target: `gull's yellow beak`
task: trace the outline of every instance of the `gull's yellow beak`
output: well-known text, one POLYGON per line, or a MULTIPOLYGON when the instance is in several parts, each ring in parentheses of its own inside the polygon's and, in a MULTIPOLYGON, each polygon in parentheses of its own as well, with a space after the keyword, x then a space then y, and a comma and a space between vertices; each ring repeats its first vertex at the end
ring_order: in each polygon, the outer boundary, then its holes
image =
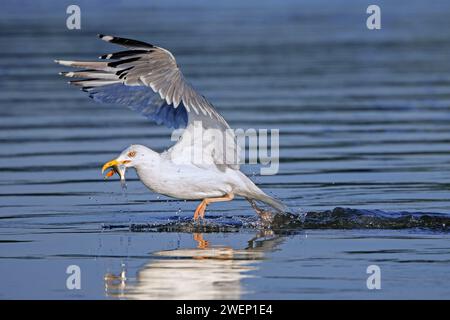
POLYGON ((124 178, 124 170, 121 170, 119 167, 122 165, 124 165, 130 162, 129 160, 117 161, 119 160, 115 159, 104 164, 102 168, 102 175, 107 169, 112 168, 112 170, 106 173, 105 178, 106 179, 114 175, 114 173, 118 173, 119 174, 121 179, 123 180, 124 178))
POLYGON ((102 168, 102 173, 103 175, 104 171, 112 167, 115 167, 119 165, 119 160, 118 162, 115 158, 114 160, 112 160, 104 164, 102 168))

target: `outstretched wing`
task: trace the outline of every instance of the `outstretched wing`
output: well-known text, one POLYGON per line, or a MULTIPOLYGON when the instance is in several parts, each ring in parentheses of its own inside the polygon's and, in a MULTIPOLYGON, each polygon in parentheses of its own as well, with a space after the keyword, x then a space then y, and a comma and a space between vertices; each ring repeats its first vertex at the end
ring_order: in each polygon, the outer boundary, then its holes
MULTIPOLYGON (((126 50, 100 56, 100 59, 110 61, 72 61, 56 60, 60 65, 82 68, 82 70, 71 72, 61 72, 65 77, 76 78, 69 83, 78 86, 97 102, 122 104, 127 106, 159 124, 163 124, 171 128, 186 128, 190 131, 195 120, 201 122, 203 128, 207 129, 211 128, 229 132, 225 135, 226 147, 223 151, 214 150, 210 156, 215 164, 225 164, 234 168, 238 168, 237 160, 232 163, 228 160, 224 160, 227 153, 238 154, 234 136, 229 134, 230 128, 224 119, 204 97, 196 92, 193 88, 185 79, 177 64, 173 55, 167 50, 144 42, 111 36, 99 35, 101 40, 126 47, 126 50), (231 136, 234 142, 230 144, 231 136)), ((185 138, 184 147, 187 147, 185 138)))

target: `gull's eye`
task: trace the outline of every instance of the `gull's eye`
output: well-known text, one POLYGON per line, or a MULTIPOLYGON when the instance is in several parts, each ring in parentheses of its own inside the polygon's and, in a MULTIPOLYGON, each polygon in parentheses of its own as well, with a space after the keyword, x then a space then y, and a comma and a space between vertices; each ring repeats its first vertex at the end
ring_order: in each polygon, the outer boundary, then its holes
POLYGON ((136 151, 131 151, 126 155, 131 158, 135 157, 136 153, 136 151))

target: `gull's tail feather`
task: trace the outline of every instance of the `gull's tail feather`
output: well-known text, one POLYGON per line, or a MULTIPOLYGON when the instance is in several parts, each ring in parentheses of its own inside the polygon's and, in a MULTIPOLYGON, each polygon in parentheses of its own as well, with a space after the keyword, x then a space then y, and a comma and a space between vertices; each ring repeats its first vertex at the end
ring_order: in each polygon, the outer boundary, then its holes
POLYGON ((260 201, 283 213, 288 212, 288 208, 285 204, 278 200, 268 195, 261 191, 262 193, 256 196, 252 197, 255 200, 260 201))
POLYGON ((278 200, 268 195, 257 186, 244 174, 242 172, 238 171, 240 175, 241 181, 246 186, 237 193, 243 196, 253 204, 251 200, 261 201, 266 204, 280 212, 284 213, 289 211, 289 208, 285 204, 278 200))

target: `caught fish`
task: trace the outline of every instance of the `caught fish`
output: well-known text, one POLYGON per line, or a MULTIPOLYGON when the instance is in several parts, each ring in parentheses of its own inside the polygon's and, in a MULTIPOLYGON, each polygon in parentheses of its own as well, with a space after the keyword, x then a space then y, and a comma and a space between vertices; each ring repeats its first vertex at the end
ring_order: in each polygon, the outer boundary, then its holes
POLYGON ((121 183, 125 183, 125 179, 126 167, 124 164, 121 164, 116 161, 112 161, 105 164, 102 169, 103 174, 106 170, 111 169, 105 173, 105 179, 112 177, 115 173, 119 175, 121 183))

